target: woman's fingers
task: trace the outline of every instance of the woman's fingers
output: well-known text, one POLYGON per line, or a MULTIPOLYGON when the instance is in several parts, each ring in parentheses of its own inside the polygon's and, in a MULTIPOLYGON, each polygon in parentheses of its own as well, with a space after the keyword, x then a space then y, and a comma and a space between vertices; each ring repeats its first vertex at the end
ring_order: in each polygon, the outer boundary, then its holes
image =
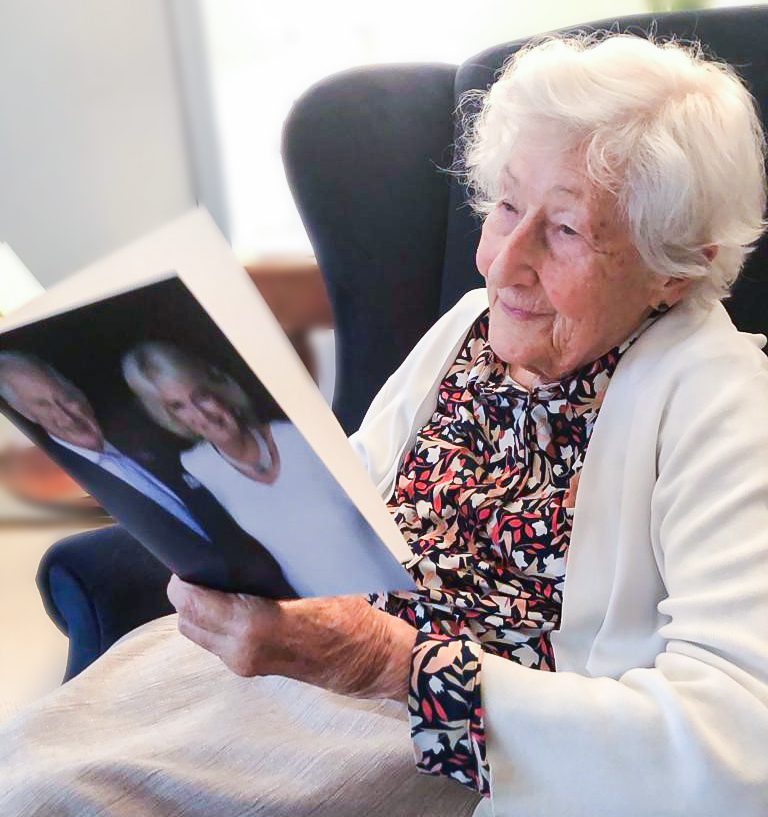
POLYGON ((249 645, 247 649, 237 640, 226 634, 212 632, 196 625, 181 615, 178 620, 178 628, 180 633, 193 642, 215 655, 234 673, 244 677, 251 677, 270 673, 271 669, 261 655, 257 645, 249 645))
POLYGON ((168 585, 167 596, 179 614, 198 626, 212 631, 233 636, 244 635, 243 629, 251 629, 263 619, 268 619, 276 613, 277 605, 273 601, 243 594, 227 593, 191 584, 173 576, 168 585))
POLYGON ((237 597, 232 594, 227 594, 201 587, 185 582, 174 575, 170 580, 167 590, 167 596, 181 617, 201 628, 222 634, 230 631, 231 621, 236 612, 233 602, 237 597))
POLYGON ((205 649, 221 658, 227 651, 226 646, 227 636, 219 633, 214 633, 208 630, 198 626, 188 619, 179 615, 178 622, 178 631, 187 638, 205 649))
POLYGON ((179 612, 179 632, 216 655, 234 672, 242 676, 281 674, 345 694, 372 697, 404 698, 407 685, 411 650, 417 632, 409 625, 382 612, 373 610, 363 599, 352 597, 295 600, 281 603, 248 595, 225 593, 195 586, 173 577, 168 587, 168 597, 179 612))
POLYGON ((167 592, 169 599, 179 613, 178 629, 186 637, 218 656, 235 673, 245 676, 268 674, 274 671, 273 663, 282 654, 279 645, 273 643, 278 636, 279 605, 272 601, 242 594, 225 593, 193 585, 173 576, 169 583, 167 592))

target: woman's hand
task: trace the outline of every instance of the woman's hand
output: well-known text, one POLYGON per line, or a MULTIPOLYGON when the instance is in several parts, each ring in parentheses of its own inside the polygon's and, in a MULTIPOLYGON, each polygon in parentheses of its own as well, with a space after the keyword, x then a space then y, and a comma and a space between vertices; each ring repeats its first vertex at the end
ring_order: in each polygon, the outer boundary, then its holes
POLYGON ((411 656, 417 630, 401 620, 373 608, 361 597, 341 597, 284 601, 279 602, 243 594, 223 593, 187 583, 173 575, 168 587, 168 597, 179 613, 178 628, 183 635, 216 655, 235 673, 242 676, 283 675, 339 693, 362 698, 390 698, 406 702, 411 656))

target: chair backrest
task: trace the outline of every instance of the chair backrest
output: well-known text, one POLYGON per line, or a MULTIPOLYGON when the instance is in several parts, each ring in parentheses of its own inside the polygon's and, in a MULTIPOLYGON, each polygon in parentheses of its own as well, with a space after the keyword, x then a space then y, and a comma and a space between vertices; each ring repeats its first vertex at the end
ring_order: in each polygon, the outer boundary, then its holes
MULTIPOLYGON (((312 87, 296 103, 284 126, 283 154, 289 182, 322 271, 334 310, 337 332, 337 382, 333 408, 348 433, 355 429, 376 391, 432 323, 468 290, 483 284, 473 263, 481 225, 466 205, 465 191, 455 178, 440 171, 452 162, 452 147, 462 124, 453 114, 464 91, 489 87, 506 58, 526 43, 526 39, 490 48, 459 66, 433 64, 369 67, 334 75, 312 87)), ((700 40, 713 55, 736 66, 759 102, 764 123, 768 112, 768 50, 764 44, 768 25, 768 6, 754 6, 707 11, 633 16, 582 25, 560 33, 606 29, 700 40)), ((768 242, 765 236, 749 259, 726 305, 738 328, 768 334, 768 242)))

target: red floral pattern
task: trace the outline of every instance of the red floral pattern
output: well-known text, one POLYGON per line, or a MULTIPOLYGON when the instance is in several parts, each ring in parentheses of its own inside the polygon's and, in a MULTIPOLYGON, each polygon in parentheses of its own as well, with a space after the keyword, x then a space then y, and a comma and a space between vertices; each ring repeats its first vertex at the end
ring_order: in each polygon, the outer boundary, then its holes
POLYGON ((556 670, 549 634, 559 625, 572 515, 581 466, 608 382, 623 352, 652 320, 647 321, 628 341, 563 380, 526 391, 510 378, 506 364, 495 356, 488 341, 488 312, 477 319, 439 388, 435 411, 402 461, 389 507, 415 555, 407 566, 420 588, 418 592, 382 594, 371 598, 373 605, 407 621, 420 631, 413 654, 409 707, 416 760, 421 771, 446 775, 488 796, 490 787, 485 748, 480 672, 484 650, 534 669, 556 670))

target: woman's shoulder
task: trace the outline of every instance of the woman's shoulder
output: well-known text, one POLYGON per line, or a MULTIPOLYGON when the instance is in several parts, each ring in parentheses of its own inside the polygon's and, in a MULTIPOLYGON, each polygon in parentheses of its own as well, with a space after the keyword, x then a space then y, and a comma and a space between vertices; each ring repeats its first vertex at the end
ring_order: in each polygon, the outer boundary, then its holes
POLYGON ((467 293, 427 331, 399 367, 388 379, 373 400, 358 430, 349 440, 381 491, 389 481, 388 474, 396 460, 401 447, 412 431, 412 427, 420 421, 422 410, 430 411, 428 397, 452 363, 467 333, 477 319, 488 307, 486 289, 480 288, 467 293))
POLYGON ((627 354, 627 364, 646 370, 655 379, 671 378, 676 381, 701 378, 721 382, 768 373, 768 359, 762 350, 766 340, 764 336, 741 332, 735 326, 722 304, 718 302, 710 307, 704 307, 693 304, 682 304, 660 319, 644 333, 627 354))
POLYGON ((748 365, 766 367, 768 360, 762 350, 766 343, 765 335, 743 332, 736 327, 722 303, 718 302, 705 312, 704 318, 698 323, 695 330, 689 334, 687 348, 689 354, 703 354, 708 358, 721 357, 733 362, 738 360, 748 365))
POLYGON ((768 361, 760 346, 763 338, 739 332, 720 303, 708 309, 687 305, 672 310, 642 334, 621 360, 611 381, 601 413, 602 423, 606 425, 608 417, 614 418, 619 426, 631 418, 644 423, 658 423, 659 432, 668 441, 681 439, 696 428, 701 440, 722 438, 724 417, 739 428, 754 427, 753 407, 768 404, 768 361))

